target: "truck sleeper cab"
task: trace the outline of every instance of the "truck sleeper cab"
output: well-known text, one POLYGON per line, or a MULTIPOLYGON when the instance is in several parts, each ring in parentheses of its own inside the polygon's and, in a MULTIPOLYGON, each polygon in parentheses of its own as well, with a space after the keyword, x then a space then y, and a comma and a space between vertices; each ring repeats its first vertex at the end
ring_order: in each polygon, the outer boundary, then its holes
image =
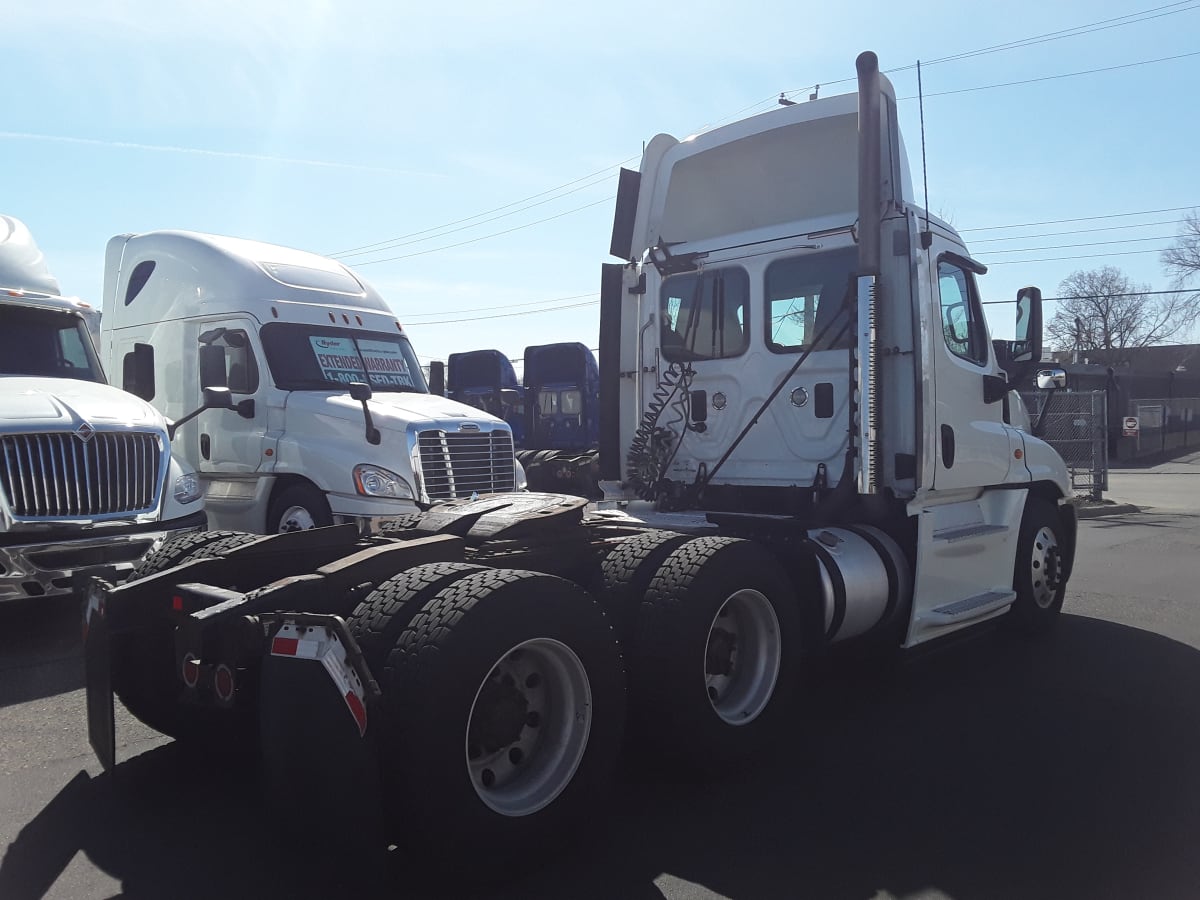
POLYGON ((179 445, 204 482, 211 527, 270 533, 347 522, 369 530, 387 519, 442 500, 517 487, 510 428, 490 415, 430 394, 408 337, 378 293, 341 264, 312 254, 258 242, 188 232, 168 231, 113 237, 107 249, 102 347, 109 365, 124 370, 137 353, 152 357, 153 383, 127 385, 175 419, 199 405, 202 387, 228 385, 236 410, 207 410, 180 429, 179 445))

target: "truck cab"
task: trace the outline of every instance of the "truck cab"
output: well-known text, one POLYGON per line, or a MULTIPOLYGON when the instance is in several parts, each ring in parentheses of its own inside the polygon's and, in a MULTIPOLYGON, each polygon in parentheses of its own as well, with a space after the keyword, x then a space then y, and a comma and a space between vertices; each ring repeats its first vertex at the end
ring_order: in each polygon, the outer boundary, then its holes
POLYGON ((75 577, 99 571, 119 575, 130 572, 143 556, 171 537, 205 527, 200 485, 192 468, 172 455, 166 419, 149 404, 108 384, 92 341, 88 314, 95 310, 75 298, 58 296, 58 287, 24 225, 8 216, 0 217, 0 548, 0 601, 71 594, 75 577))
MULTIPOLYGON (((916 583, 908 641, 918 642, 1004 612, 1013 601, 1014 556, 1025 508, 1050 506, 1073 541, 1074 519, 1067 468, 1051 447, 1027 432, 1027 419, 1013 414, 1009 389, 1039 364, 1041 343, 1040 293, 1033 287, 1020 292, 1017 341, 992 343, 977 286, 987 267, 972 259, 959 233, 915 203, 891 85, 877 70, 853 93, 784 107, 682 140, 660 134, 647 145, 639 172, 622 171, 610 252, 627 262, 605 268, 601 326, 602 418, 601 459, 609 497, 723 516, 788 516, 820 529, 836 522, 881 529, 911 561, 916 583)), ((1069 571, 1069 548, 1063 546, 1059 575, 1069 571)))
POLYGON ((106 252, 102 352, 109 367, 127 374, 125 385, 174 419, 198 407, 205 387, 228 386, 235 409, 208 409, 179 429, 178 446, 203 479, 211 527, 271 533, 350 521, 369 531, 387 519, 439 501, 517 487, 511 430, 504 422, 477 409, 430 394, 409 338, 381 296, 344 265, 310 253, 249 240, 179 231, 114 236, 106 252), (142 385, 128 377, 136 358, 150 359, 154 378, 142 385))

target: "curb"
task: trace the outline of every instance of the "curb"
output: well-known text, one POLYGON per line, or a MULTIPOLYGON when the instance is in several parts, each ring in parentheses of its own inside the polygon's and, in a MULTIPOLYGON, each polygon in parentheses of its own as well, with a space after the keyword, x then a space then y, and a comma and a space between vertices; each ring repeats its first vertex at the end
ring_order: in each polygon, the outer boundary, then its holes
POLYGON ((1128 503, 1114 503, 1107 505, 1081 506, 1077 507, 1077 518, 1081 519, 1130 514, 1140 512, 1142 508, 1128 503))

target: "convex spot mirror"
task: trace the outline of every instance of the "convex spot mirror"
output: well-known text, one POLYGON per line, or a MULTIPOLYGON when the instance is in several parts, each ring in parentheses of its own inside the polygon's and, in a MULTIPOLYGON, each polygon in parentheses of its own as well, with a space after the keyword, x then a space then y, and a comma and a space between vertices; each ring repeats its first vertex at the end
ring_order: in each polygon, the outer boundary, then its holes
POLYGON ((1037 386, 1039 390, 1045 390, 1062 389, 1066 387, 1067 381, 1067 377, 1066 373, 1063 369, 1053 368, 1039 370, 1037 374, 1037 386))

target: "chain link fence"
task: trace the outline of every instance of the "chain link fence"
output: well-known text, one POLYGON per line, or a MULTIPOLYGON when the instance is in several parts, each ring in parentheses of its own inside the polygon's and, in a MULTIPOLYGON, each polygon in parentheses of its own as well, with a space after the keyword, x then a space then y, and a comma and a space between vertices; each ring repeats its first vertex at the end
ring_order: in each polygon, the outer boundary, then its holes
POLYGON ((1139 458, 1163 455, 1200 446, 1200 398, 1141 398, 1128 401, 1126 415, 1137 419, 1137 430, 1122 429, 1121 435, 1124 446, 1123 457, 1139 458))
POLYGON ((1076 494, 1099 500, 1108 486, 1108 439, 1106 395, 1104 391, 1076 392, 1055 391, 1052 395, 1048 393, 1021 394, 1034 425, 1038 423, 1044 404, 1049 403, 1039 436, 1052 446, 1064 460, 1070 473, 1072 487, 1076 494))

